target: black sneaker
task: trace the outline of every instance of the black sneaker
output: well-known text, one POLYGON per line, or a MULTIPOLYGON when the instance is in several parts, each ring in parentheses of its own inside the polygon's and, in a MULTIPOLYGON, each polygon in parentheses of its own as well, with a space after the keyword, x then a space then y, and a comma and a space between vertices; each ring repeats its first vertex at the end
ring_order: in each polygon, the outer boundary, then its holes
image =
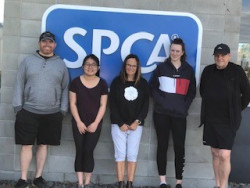
POLYGON ((28 188, 29 186, 28 182, 26 180, 20 179, 19 179, 15 186, 15 188, 28 188))
POLYGON ((176 184, 176 187, 174 188, 182 188, 182 185, 180 184, 176 184))
POLYGON ((92 185, 90 184, 86 184, 85 183, 84 188, 92 188, 92 185))
POLYGON ((172 187, 168 184, 163 183, 163 184, 160 185, 160 188, 170 188, 172 187))
POLYGON ((79 183, 77 187, 80 188, 84 188, 84 185, 83 184, 79 185, 79 183))
POLYGON ((34 179, 33 182, 33 186, 35 186, 37 188, 45 188, 46 182, 45 181, 42 177, 42 176, 39 177, 34 179))

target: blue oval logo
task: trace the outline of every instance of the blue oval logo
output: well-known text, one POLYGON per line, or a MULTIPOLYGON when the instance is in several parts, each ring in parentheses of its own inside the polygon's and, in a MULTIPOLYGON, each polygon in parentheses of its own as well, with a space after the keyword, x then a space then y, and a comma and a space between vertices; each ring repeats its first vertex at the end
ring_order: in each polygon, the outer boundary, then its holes
POLYGON ((158 63, 162 63, 169 54, 169 47, 172 40, 178 37, 182 38, 186 45, 187 60, 194 70, 196 74, 196 79, 199 79, 202 30, 202 26, 200 21, 195 15, 188 13, 143 10, 123 9, 79 6, 63 5, 54 5, 47 9, 43 16, 42 23, 42 31, 48 30, 52 32, 56 35, 57 46, 55 51, 64 61, 68 67, 71 79, 72 79, 82 74, 82 70, 81 66, 84 58, 87 54, 93 53, 99 58, 101 63, 100 72, 100 76, 106 80, 109 85, 115 76, 119 74, 123 60, 128 54, 133 53, 139 56, 142 66, 142 72, 144 77, 148 80, 158 63))

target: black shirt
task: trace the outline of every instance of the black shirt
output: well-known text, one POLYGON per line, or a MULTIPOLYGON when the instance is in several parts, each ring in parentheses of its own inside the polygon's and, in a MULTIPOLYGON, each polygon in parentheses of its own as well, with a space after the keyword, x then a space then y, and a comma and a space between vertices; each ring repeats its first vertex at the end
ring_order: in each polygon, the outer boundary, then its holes
POLYGON ((111 123, 113 124, 117 124, 121 127, 124 123, 125 124, 129 125, 137 119, 141 121, 141 125, 143 125, 148 111, 149 105, 149 89, 147 81, 145 79, 141 78, 139 83, 135 86, 135 82, 131 81, 126 81, 124 84, 120 78, 121 77, 116 77, 111 84, 109 102, 110 100, 110 109, 111 123))
POLYGON ((206 122, 215 123, 225 124, 229 124, 230 120, 229 111, 229 96, 227 86, 227 81, 224 73, 226 68, 221 70, 216 68, 214 72, 213 76, 211 76, 210 84, 208 84, 206 90, 207 90, 206 97, 208 98, 206 98, 208 102, 206 104, 206 122))
POLYGON ((100 79, 99 83, 94 87, 92 88, 88 88, 84 85, 83 84, 79 77, 77 77, 71 82, 70 87, 70 91, 76 93, 77 99, 77 106, 78 112, 82 122, 87 126, 94 122, 95 119, 98 113, 100 106, 100 100, 102 95, 107 95, 108 93, 108 88, 106 83, 104 80, 100 79))

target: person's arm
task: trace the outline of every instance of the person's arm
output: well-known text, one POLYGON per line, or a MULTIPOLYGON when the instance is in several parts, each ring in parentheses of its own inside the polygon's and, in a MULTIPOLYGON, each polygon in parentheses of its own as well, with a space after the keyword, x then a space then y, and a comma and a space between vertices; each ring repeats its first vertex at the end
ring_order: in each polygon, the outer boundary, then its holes
POLYGON ((112 83, 110 88, 109 99, 110 109, 110 113, 111 119, 115 121, 119 127, 121 131, 125 132, 126 131, 128 130, 128 125, 124 123, 121 117, 119 111, 119 107, 120 109, 118 102, 119 99, 116 98, 116 92, 117 92, 119 88, 116 86, 121 83, 117 81, 119 81, 116 77, 115 79, 112 83))
POLYGON ((90 124, 87 128, 88 132, 92 132, 91 133, 95 132, 104 115, 106 110, 107 101, 108 97, 107 95, 101 95, 100 104, 100 106, 96 117, 94 122, 90 124))
POLYGON ((242 68, 241 66, 240 68, 240 72, 241 78, 240 82, 241 96, 241 108, 242 110, 246 108, 248 106, 250 99, 250 90, 249 81, 243 69, 242 68))
POLYGON ((155 95, 158 91, 159 87, 158 72, 158 66, 154 71, 150 80, 149 84, 150 88, 150 92, 153 99, 155 99, 158 97, 155 97, 155 95))
POLYGON ((206 77, 205 79, 206 76, 207 68, 205 68, 202 73, 201 75, 200 84, 200 88, 199 89, 201 97, 203 97, 205 88, 205 83, 206 77))
POLYGON ((68 110, 68 101, 69 95, 68 97, 69 91, 68 93, 69 77, 68 71, 66 67, 67 66, 65 66, 63 78, 61 85, 62 89, 61 104, 61 112, 64 116, 68 110))
POLYGON ((129 129, 134 130, 136 130, 137 126, 139 126, 140 125, 137 120, 142 121, 146 118, 148 112, 149 106, 149 88, 148 84, 146 80, 141 80, 143 84, 142 87, 143 90, 140 92, 143 92, 143 97, 144 95, 142 102, 142 108, 141 108, 137 118, 129 127, 129 129))
POLYGON ((80 134, 84 134, 87 130, 87 128, 85 124, 81 121, 78 111, 77 106, 77 97, 76 93, 75 93, 71 91, 69 91, 69 97, 70 105, 71 113, 76 122, 78 129, 80 133, 80 134))
POLYGON ((188 110, 192 102, 195 97, 196 93, 196 81, 195 76, 193 71, 192 69, 192 73, 189 86, 188 89, 188 91, 186 97, 186 106, 187 110, 188 110))
POLYGON ((123 122, 119 112, 119 107, 120 109, 118 101, 120 99, 117 99, 116 93, 116 91, 117 93, 119 88, 117 87, 118 85, 119 84, 117 79, 115 79, 112 83, 110 88, 109 99, 110 109, 110 113, 111 119, 113 119, 118 125, 120 127, 124 125, 124 122, 123 122))
POLYGON ((12 103, 15 113, 21 110, 24 102, 23 100, 24 96, 24 90, 26 79, 26 70, 25 65, 26 67, 25 59, 19 66, 17 73, 16 79, 16 83, 14 87, 13 98, 12 103))
POLYGON ((201 102, 201 106, 200 119, 200 123, 199 127, 201 127, 205 122, 205 104, 204 95, 206 86, 206 82, 209 78, 208 73, 207 75, 208 70, 207 72, 208 68, 206 66, 202 73, 200 83, 200 94, 202 99, 201 102))

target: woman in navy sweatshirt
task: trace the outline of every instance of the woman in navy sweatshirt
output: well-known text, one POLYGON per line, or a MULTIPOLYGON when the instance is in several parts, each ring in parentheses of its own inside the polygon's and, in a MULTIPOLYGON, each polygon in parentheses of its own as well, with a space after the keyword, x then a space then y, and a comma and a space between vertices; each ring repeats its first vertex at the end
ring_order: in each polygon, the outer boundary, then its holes
POLYGON ((112 126, 111 130, 112 138, 114 143, 116 166, 119 188, 124 188, 124 182, 125 160, 127 156, 127 186, 127 188, 133 188, 132 184, 136 168, 136 163, 142 131, 143 124, 147 114, 149 105, 149 90, 147 82, 144 78, 141 77, 141 68, 139 60, 137 56, 132 53, 125 58, 120 75, 114 79, 111 85, 110 92, 110 104, 111 122, 112 126))
POLYGON ((194 72, 191 66, 186 61, 186 57, 185 46, 182 39, 178 38, 173 40, 170 46, 170 57, 166 59, 163 63, 159 64, 154 73, 150 84, 154 101, 154 112, 153 117, 158 141, 157 152, 157 165, 161 183, 160 184, 160 188, 168 188, 171 186, 167 184, 166 179, 167 151, 170 131, 172 132, 175 156, 175 169, 177 182, 176 183, 176 188, 182 188, 182 176, 185 159, 185 146, 186 124, 186 118, 189 107, 196 94, 196 84, 194 72))

